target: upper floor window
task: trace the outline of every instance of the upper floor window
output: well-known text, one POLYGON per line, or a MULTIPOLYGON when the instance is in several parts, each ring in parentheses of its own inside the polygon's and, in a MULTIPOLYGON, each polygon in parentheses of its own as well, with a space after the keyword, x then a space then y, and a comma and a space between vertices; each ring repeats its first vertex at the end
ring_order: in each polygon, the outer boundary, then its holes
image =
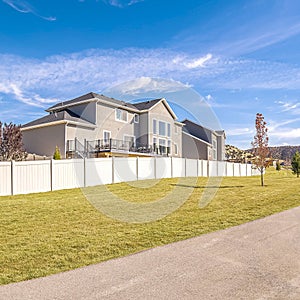
POLYGON ((171 127, 170 123, 167 123, 167 136, 170 137, 171 137, 171 127))
POLYGON ((117 108, 115 112, 115 116, 116 120, 120 121, 127 122, 128 118, 128 112, 124 110, 117 108))
POLYGON ((159 135, 164 136, 166 135, 166 123, 162 121, 159 121, 159 135))
POLYGON ((134 114, 134 118, 132 119, 134 119, 134 123, 139 123, 139 115, 138 114, 134 114))
POLYGON ((153 131, 153 134, 156 134, 157 132, 157 120, 153 119, 153 129, 152 127, 153 131))

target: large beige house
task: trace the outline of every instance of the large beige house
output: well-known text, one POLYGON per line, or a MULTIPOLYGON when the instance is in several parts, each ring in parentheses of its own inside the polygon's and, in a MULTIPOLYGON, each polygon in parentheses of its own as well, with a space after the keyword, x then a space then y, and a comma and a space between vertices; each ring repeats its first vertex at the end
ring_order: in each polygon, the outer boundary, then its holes
POLYGON ((223 160, 225 151, 225 133, 207 129, 188 120, 179 123, 173 110, 164 98, 132 104, 111 98, 91 92, 87 94, 71 100, 59 103, 47 109, 48 115, 33 121, 22 126, 23 140, 26 151, 39 155, 52 156, 56 146, 59 147, 62 157, 68 158, 75 157, 98 157, 121 156, 167 156, 217 160, 223 160))

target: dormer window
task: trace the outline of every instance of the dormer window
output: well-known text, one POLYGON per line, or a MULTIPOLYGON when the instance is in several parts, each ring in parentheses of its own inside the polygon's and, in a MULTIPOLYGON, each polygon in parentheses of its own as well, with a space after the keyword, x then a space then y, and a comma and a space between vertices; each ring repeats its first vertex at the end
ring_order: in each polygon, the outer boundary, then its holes
POLYGON ((122 109, 117 108, 115 111, 115 116, 116 120, 124 122, 127 122, 128 118, 128 112, 122 109))

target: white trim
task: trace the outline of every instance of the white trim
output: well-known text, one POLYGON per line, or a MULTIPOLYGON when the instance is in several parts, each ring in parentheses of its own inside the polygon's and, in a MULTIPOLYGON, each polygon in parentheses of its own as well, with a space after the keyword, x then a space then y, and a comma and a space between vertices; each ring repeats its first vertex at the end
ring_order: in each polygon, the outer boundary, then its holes
POLYGON ((212 147, 212 144, 209 143, 203 140, 188 133, 184 131, 182 131, 182 133, 187 135, 197 140, 198 140, 203 143, 208 145, 208 146, 212 147))
POLYGON ((111 139, 111 131, 103 129, 103 140, 107 141, 106 140, 104 134, 105 133, 109 133, 109 139, 111 139))
MULTIPOLYGON (((92 102, 96 102, 100 99, 96 98, 92 98, 90 99, 84 100, 79 102, 69 103, 71 104, 66 104, 59 106, 51 108, 50 108, 44 111, 50 112, 60 110, 68 107, 84 104, 92 102)), ((73 100, 68 100, 64 102, 72 101, 73 100)), ((65 101, 60 102, 62 103, 65 101)))
POLYGON ((115 121, 126 123, 128 123, 128 111, 124 109, 120 108, 115 108, 115 121), (121 119, 118 119, 117 116, 117 110, 120 110, 121 112, 121 116, 123 112, 126 112, 126 121, 121 119))
POLYGON ((133 117, 133 121, 135 124, 139 124, 140 117, 139 114, 135 113, 133 117), (137 116, 137 122, 135 119, 137 116))
POLYGON ((163 103, 166 107, 169 112, 175 121, 177 118, 177 117, 173 110, 172 109, 167 102, 165 98, 161 98, 160 101, 159 101, 150 108, 147 110, 149 111, 153 109, 155 107, 160 103, 163 103))
POLYGON ((97 128, 97 126, 95 125, 84 124, 79 122, 73 121, 64 120, 60 120, 60 121, 49 122, 40 124, 34 125, 27 127, 21 128, 21 131, 25 131, 35 129, 44 127, 60 125, 60 124, 64 124, 68 125, 68 124, 85 127, 90 128, 97 128))

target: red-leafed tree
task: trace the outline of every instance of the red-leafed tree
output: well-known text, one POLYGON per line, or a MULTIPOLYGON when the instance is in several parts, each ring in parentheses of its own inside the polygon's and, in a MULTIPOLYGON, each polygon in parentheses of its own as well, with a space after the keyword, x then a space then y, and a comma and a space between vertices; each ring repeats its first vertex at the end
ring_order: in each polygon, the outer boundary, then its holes
POLYGON ((10 123, 9 124, 5 123, 4 124, 0 122, 0 160, 6 161, 13 160, 22 160, 26 158, 27 154, 24 149, 23 145, 22 138, 21 126, 10 123))
POLYGON ((264 117, 261 113, 257 113, 256 116, 255 126, 256 130, 256 134, 252 143, 254 159, 253 158, 253 163, 259 171, 261 175, 261 185, 264 186, 264 173, 265 169, 269 166, 270 162, 270 161, 266 159, 269 157, 269 149, 268 144, 269 140, 268 135, 268 128, 266 127, 267 123, 265 122, 264 117))

